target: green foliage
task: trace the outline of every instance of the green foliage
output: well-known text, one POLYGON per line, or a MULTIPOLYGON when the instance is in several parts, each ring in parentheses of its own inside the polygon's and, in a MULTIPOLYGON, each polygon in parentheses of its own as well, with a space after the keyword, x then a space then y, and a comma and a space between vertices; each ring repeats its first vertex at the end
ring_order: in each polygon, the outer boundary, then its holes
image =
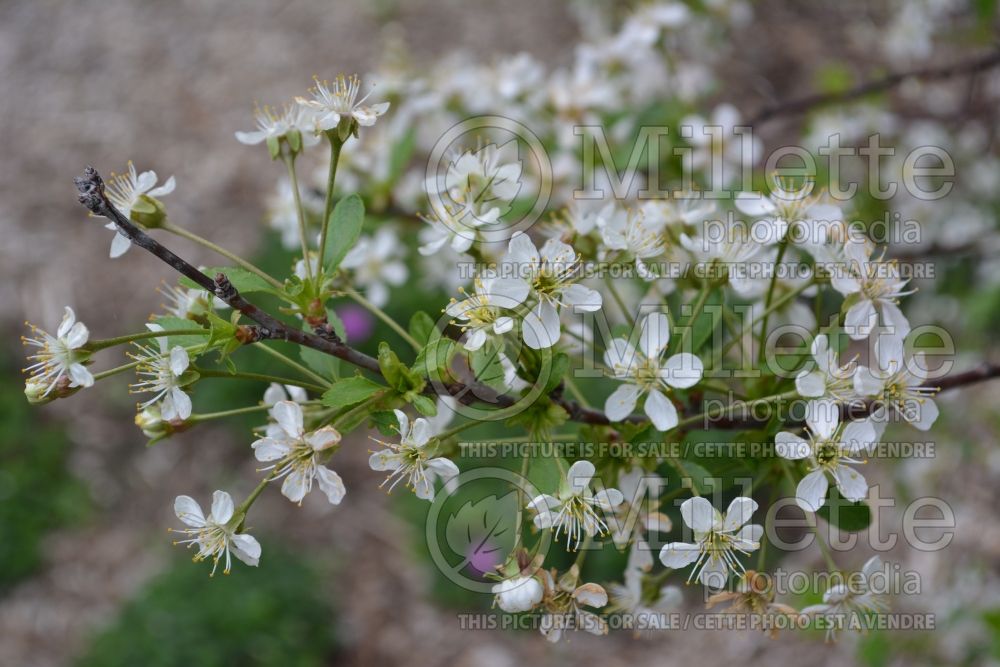
POLYGON ((849 532, 858 532, 867 529, 872 520, 871 510, 864 501, 853 503, 841 497, 837 488, 831 484, 828 493, 827 502, 818 510, 817 514, 829 523, 836 526, 841 530, 849 532))
POLYGON ((322 401, 324 405, 338 409, 355 405, 370 398, 386 388, 362 376, 356 376, 340 380, 322 395, 322 401))
POLYGON ((340 200, 336 205, 330 216, 327 246, 324 252, 324 270, 331 274, 337 269, 348 252, 355 244, 360 236, 364 220, 365 211, 363 202, 357 194, 352 194, 340 200))
POLYGON ((8 382, 0 386, 0 590, 8 588, 11 584, 35 571, 41 563, 41 543, 47 532, 83 518, 89 504, 86 488, 66 470, 71 444, 61 428, 42 425, 39 411, 30 407, 16 384, 8 382))
POLYGON ((229 576, 208 577, 204 569, 183 561, 156 579, 127 604, 116 621, 94 639, 79 667, 113 667, 117 666, 172 667, 176 666, 221 667, 232 665, 251 667, 311 667, 329 664, 329 658, 335 647, 333 612, 323 593, 316 574, 293 555, 277 552, 273 547, 263 556, 259 569, 237 564, 229 576))

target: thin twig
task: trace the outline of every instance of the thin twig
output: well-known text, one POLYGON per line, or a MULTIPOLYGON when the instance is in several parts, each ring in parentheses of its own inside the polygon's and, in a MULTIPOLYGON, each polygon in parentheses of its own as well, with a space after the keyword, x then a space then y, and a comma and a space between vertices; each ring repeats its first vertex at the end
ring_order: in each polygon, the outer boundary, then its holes
POLYGON ((1000 49, 979 57, 939 67, 926 67, 891 74, 879 79, 872 80, 850 89, 841 92, 813 94, 773 104, 763 108, 749 120, 747 124, 753 126, 780 116, 790 116, 806 113, 818 107, 852 101, 873 94, 890 90, 911 79, 931 81, 978 73, 1000 65, 1000 49))

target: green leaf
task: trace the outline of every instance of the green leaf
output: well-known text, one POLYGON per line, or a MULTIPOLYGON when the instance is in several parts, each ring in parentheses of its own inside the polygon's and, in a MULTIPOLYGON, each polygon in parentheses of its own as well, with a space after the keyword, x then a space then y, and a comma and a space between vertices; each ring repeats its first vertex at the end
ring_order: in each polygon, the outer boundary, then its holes
POLYGON ((336 205, 329 218, 328 240, 324 255, 324 266, 326 271, 332 274, 339 266, 348 252, 355 244, 360 236, 364 220, 364 205, 360 197, 355 193, 340 200, 336 205))
POLYGON ((683 477, 689 479, 692 487, 700 493, 703 494, 711 493, 714 487, 714 483, 712 474, 702 466, 696 463, 686 460, 679 460, 678 463, 683 472, 683 477))
POLYGON ((554 390, 560 383, 566 374, 569 368, 569 356, 561 352, 555 355, 552 359, 551 365, 549 367, 549 375, 543 393, 548 394, 554 390))
POLYGON ((323 405, 337 409, 353 406, 366 400, 386 388, 362 376, 355 376, 338 381, 323 394, 321 400, 323 405))
POLYGON ((403 173, 413 154, 416 146, 416 129, 411 127, 409 131, 392 148, 389 160, 389 182, 396 182, 403 173))
MULTIPOLYGON (((214 279, 216 273, 223 273, 237 290, 242 293, 264 292, 275 293, 274 287, 259 275, 241 267, 209 267, 201 271, 214 279)), ((179 283, 185 287, 199 289, 205 289, 186 277, 181 277, 179 283)))
POLYGON ((457 350, 457 346, 453 340, 441 337, 434 337, 419 353, 411 368, 415 373, 428 377, 431 381, 438 382, 449 381, 453 378, 448 377, 448 371, 453 357, 457 350))
POLYGON ((418 394, 411 397, 411 403, 418 412, 427 417, 433 417, 437 415, 437 406, 435 401, 428 396, 423 394, 418 394))
POLYGON ((528 479, 539 493, 555 494, 559 490, 563 477, 562 469, 560 465, 561 457, 537 456, 530 461, 527 473, 528 479))
POLYGON ((836 526, 841 530, 848 532, 859 532, 868 528, 872 521, 871 510, 865 501, 854 503, 841 497, 837 488, 831 484, 826 502, 819 510, 817 514, 830 524, 836 526))
POLYGON ((430 340, 433 334, 438 333, 433 320, 425 311, 418 311, 411 317, 408 328, 408 331, 413 338, 423 345, 426 345, 430 340))
POLYGON ((504 377, 504 370, 500 360, 501 347, 495 344, 488 344, 469 354, 469 365, 477 381, 500 393, 505 392, 507 387, 504 377))
POLYGON ((402 392, 406 391, 410 388, 406 386, 405 367, 386 342, 382 341, 379 345, 378 352, 378 363, 382 374, 389 386, 402 392))

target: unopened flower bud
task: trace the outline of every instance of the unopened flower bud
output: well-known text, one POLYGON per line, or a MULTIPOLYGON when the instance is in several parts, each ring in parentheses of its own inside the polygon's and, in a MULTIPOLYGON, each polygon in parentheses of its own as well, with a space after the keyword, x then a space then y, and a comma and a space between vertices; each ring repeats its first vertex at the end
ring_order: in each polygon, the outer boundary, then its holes
POLYGON ((518 576, 500 582, 492 587, 492 591, 496 596, 496 603, 504 612, 515 613, 528 611, 535 607, 542 600, 544 593, 544 588, 537 578, 531 577, 518 576))

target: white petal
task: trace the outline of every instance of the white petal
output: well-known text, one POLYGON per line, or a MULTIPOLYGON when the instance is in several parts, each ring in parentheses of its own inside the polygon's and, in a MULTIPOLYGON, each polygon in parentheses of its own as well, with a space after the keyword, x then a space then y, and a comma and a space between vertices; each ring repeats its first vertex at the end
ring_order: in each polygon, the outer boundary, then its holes
POLYGON ((675 542, 663 546, 658 557, 665 567, 675 569, 682 568, 697 561, 700 551, 699 546, 695 544, 675 542))
POLYGON ((93 376, 89 370, 86 367, 79 363, 73 363, 68 369, 73 385, 84 387, 92 387, 95 381, 93 376))
POLYGON ((703 363, 700 358, 692 354, 683 352, 668 358, 661 370, 661 376, 668 385, 678 388, 688 388, 693 386, 701 380, 704 369, 703 363))
POLYGON ((567 306, 572 308, 573 312, 594 312, 601 309, 602 303, 602 297, 600 293, 592 289, 579 284, 572 284, 560 291, 559 295, 560 301, 567 306))
POLYGON ((571 491, 575 494, 579 494, 589 487, 591 481, 595 473, 595 468, 593 464, 586 460, 580 460, 573 464, 569 469, 567 473, 567 480, 571 491))
POLYGON ((199 528, 205 526, 205 518, 202 510, 199 504, 192 498, 186 495, 182 495, 175 498, 174 509, 175 513, 179 520, 189 526, 199 528))
POLYGON ((422 447, 426 445, 432 437, 432 433, 428 421, 423 418, 416 418, 413 423, 410 434, 410 442, 418 447, 422 447))
POLYGON ((453 461, 444 457, 438 457, 428 460, 426 463, 427 468, 431 470, 439 479, 445 482, 459 475, 460 473, 459 469, 453 461))
POLYGON ((698 532, 707 532, 711 530, 715 527, 718 513, 707 499, 698 496, 688 499, 683 502, 680 509, 682 517, 687 525, 694 530, 698 532))
POLYGON ((740 192, 735 198, 734 203, 737 209, 746 215, 754 217, 759 217, 771 214, 775 211, 775 206, 771 200, 758 193, 746 192, 740 192))
POLYGON ((341 434, 336 429, 331 426, 325 426, 307 435, 305 441, 316 451, 320 451, 328 448, 340 442, 341 438, 341 434))
POLYGON ((853 502, 859 501, 863 499, 867 496, 868 488, 868 484, 864 477, 858 471, 848 466, 840 465, 832 471, 837 485, 843 497, 853 502))
POLYGON ((608 602, 608 597, 604 588, 597 584, 591 583, 587 583, 579 586, 573 591, 572 596, 580 603, 591 607, 598 608, 604 607, 608 602))
POLYGON ((71 349, 77 349, 83 346, 87 341, 89 337, 89 331, 85 324, 81 322, 76 322, 65 335, 61 334, 58 337, 63 339, 67 347, 71 349))
POLYGON ((260 438, 251 445, 256 459, 262 462, 268 462, 278 460, 286 456, 290 451, 288 444, 284 442, 270 438, 260 438))
POLYGON ((640 334, 640 348, 649 359, 656 359, 667 345, 670 339, 669 320, 664 313, 657 312, 647 315, 643 321, 640 334))
POLYGON ((597 492, 594 496, 594 502, 603 509, 609 511, 620 505, 624 502, 624 495, 618 489, 608 488, 597 492))
POLYGON ((519 265, 519 268, 522 272, 532 265, 540 263, 540 255, 529 237, 522 232, 518 232, 510 240, 507 254, 504 259, 504 263, 510 262, 519 265))
POLYGON ((785 431, 776 434, 775 439, 775 449, 778 456, 786 459, 795 460, 799 460, 806 457, 810 454, 811 450, 810 444, 805 440, 799 436, 785 431))
POLYGON ((170 350, 169 363, 170 369, 174 376, 181 376, 187 369, 189 365, 189 357, 187 352, 183 347, 175 346, 170 350))
POLYGON ((840 411, 837 402, 831 399, 817 399, 809 402, 806 407, 806 421, 810 429, 822 439, 830 439, 836 430, 840 420, 840 411))
POLYGON ((247 534, 240 534, 232 536, 233 550, 233 554, 243 562, 250 566, 257 566, 262 551, 259 542, 253 537, 247 534))
POLYGON ((728 578, 729 569, 726 564, 717 554, 713 553, 706 559, 702 568, 699 574, 699 581, 705 586, 716 589, 724 587, 728 578))
POLYGON ((650 419, 657 430, 665 432, 675 427, 678 422, 678 417, 675 406, 664 394, 656 390, 651 390, 646 398, 644 406, 645 412, 650 419))
POLYGON ((872 302, 867 299, 863 299, 849 308, 845 317, 845 324, 844 329, 853 340, 861 340, 867 337, 874 328, 877 322, 877 312, 872 302))
POLYGON ((913 400, 907 402, 907 407, 904 416, 909 422, 913 426, 919 430, 924 431, 928 430, 938 418, 939 414, 939 410, 934 400, 929 398, 925 398, 920 401, 913 400))
POLYGON ((796 494, 797 504, 806 511, 811 512, 817 512, 825 503, 826 494, 828 489, 828 481, 823 470, 815 470, 804 477, 799 483, 797 487, 796 494))
POLYGON ((65 305, 64 310, 64 315, 59 327, 58 326, 56 337, 59 338, 65 338, 70 331, 76 324, 76 320, 75 313, 71 307, 65 305))
POLYGON ((880 303, 883 322, 888 335, 903 338, 910 332, 911 328, 908 320, 899 308, 893 303, 882 300, 880 303))
POLYGON ((526 345, 533 349, 546 349, 552 347, 560 338, 560 322, 558 312, 553 305, 544 300, 539 302, 524 320, 522 324, 523 330, 523 339, 526 345))
POLYGON ((723 523, 723 531, 730 532, 743 525, 749 520, 758 507, 758 505, 753 499, 746 497, 738 497, 733 499, 726 511, 723 523))
POLYGON ((372 453, 369 458, 369 465, 372 470, 377 471, 392 471, 398 469, 401 464, 401 458, 399 454, 390 449, 386 448, 372 453))
POLYGON ((759 524, 750 524, 743 527, 734 534, 735 540, 733 546, 744 551, 754 551, 760 547, 760 542, 764 532, 763 526, 759 524))
POLYGON ((173 403, 173 407, 176 412, 176 416, 182 420, 186 420, 191 416, 193 408, 190 396, 180 388, 174 387, 170 392, 169 397, 173 403))
POLYGON ((800 395, 804 397, 817 398, 823 396, 826 391, 826 377, 824 373, 818 370, 811 371, 803 371, 795 378, 796 389, 800 395))
POLYGON ((346 493, 346 488, 340 476, 334 471, 320 465, 316 470, 316 477, 320 490, 326 495, 328 502, 334 505, 339 505, 346 493))
POLYGON ((281 487, 281 493, 291 501, 297 503, 301 502, 310 489, 312 481, 312 476, 305 470, 301 468, 294 468, 285 478, 281 487))
POLYGON ((233 501, 229 493, 217 489, 213 494, 213 499, 211 513, 211 517, 214 522, 221 525, 229 522, 233 515, 234 509, 233 501))
POLYGON ((303 433, 303 415, 301 407, 297 403, 290 401, 278 401, 270 411, 275 420, 288 435, 290 437, 294 439, 302 437, 303 433))
POLYGON ((131 246, 131 242, 128 237, 120 232, 116 232, 111 244, 110 251, 110 258, 117 258, 123 255, 131 246))

